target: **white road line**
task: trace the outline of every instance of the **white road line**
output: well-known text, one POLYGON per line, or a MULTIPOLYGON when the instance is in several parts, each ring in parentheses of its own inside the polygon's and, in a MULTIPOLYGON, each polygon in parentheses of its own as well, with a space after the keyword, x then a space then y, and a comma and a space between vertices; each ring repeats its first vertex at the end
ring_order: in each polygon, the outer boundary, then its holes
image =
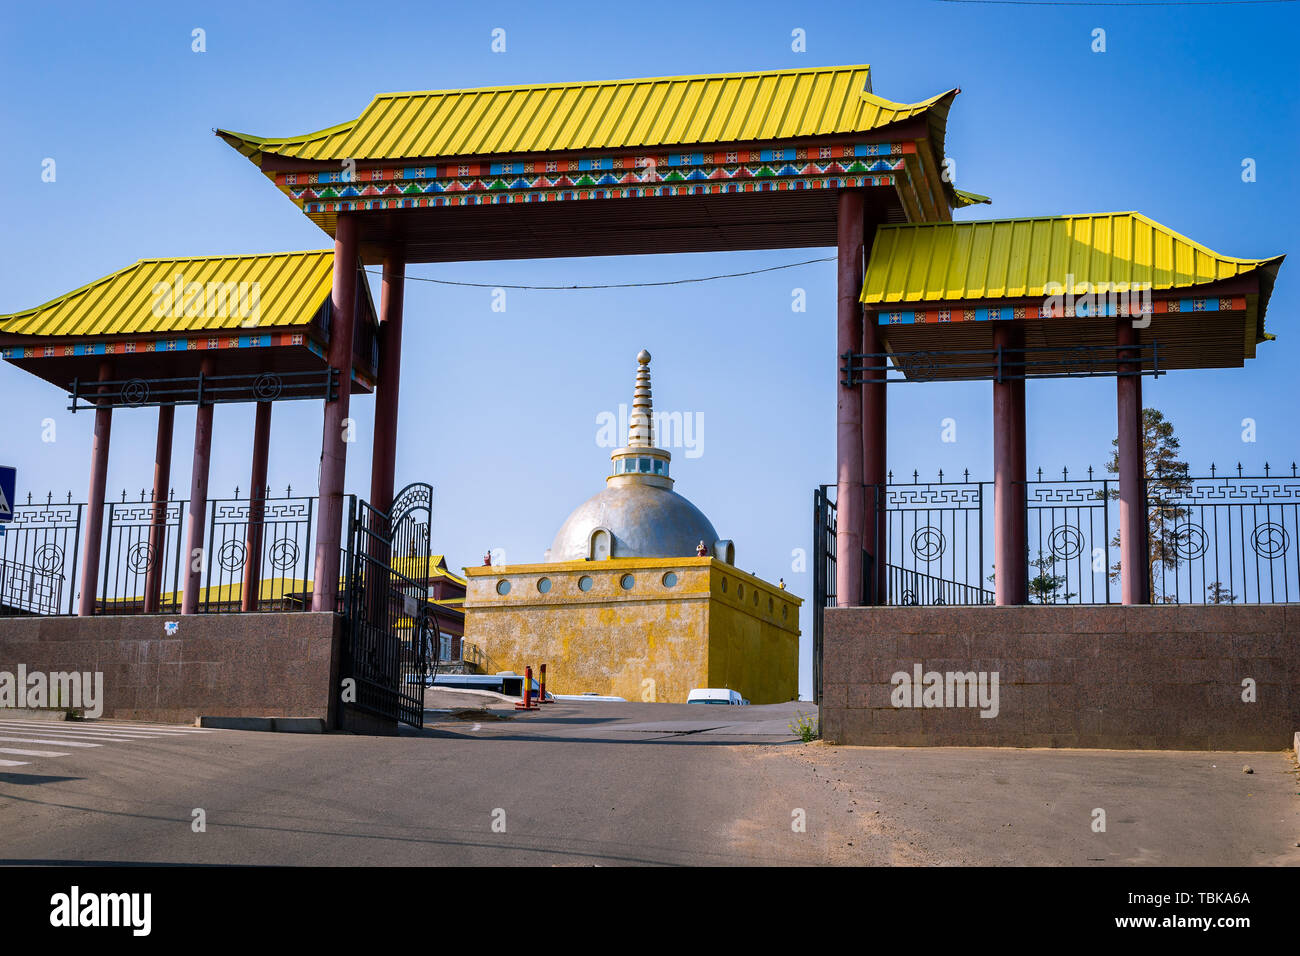
POLYGON ((94 739, 98 738, 128 740, 137 739, 164 739, 157 735, 117 733, 105 730, 90 730, 58 728, 32 727, 33 722, 12 721, 12 722, 0 721, 0 731, 11 732, 23 732, 45 734, 53 736, 65 736, 82 737, 94 739))
MULTIPOLYGON (((4 742, 38 744, 48 745, 56 741, 49 738, 32 738, 0 736, 0 742, 4 742)), ((95 743, 91 743, 69 740, 57 740, 58 745, 65 747, 82 748, 100 747, 103 744, 95 743)))
POLYGON ((0 766, 11 767, 29 765, 29 762, 25 761, 16 761, 0 759, 0 766))
POLYGON ((160 733, 166 733, 178 735, 195 734, 207 734, 219 732, 213 729, 192 728, 172 726, 106 722, 95 720, 91 722, 85 722, 91 726, 98 726, 115 729, 130 729, 160 733))
POLYGON ((24 756, 49 757, 57 757, 66 756, 69 754, 63 752, 51 751, 30 750, 26 749, 0 747, 0 753, 24 756))

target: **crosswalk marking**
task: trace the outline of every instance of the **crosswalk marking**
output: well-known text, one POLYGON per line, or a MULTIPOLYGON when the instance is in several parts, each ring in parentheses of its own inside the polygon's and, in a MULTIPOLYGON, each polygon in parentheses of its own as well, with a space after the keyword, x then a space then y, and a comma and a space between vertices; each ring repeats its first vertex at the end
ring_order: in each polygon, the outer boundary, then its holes
POLYGON ((79 739, 92 739, 120 740, 124 741, 160 739, 150 735, 125 735, 88 731, 49 730, 13 724, 2 724, 0 728, 0 732, 11 733, 24 733, 46 735, 51 737, 79 739))
POLYGON ((152 733, 163 733, 179 735, 196 734, 208 734, 217 732, 210 728, 199 728, 168 725, 122 724, 123 723, 104 722, 96 720, 92 726, 115 729, 144 731, 152 733))
MULTIPOLYGON (((33 744, 42 744, 49 745, 53 741, 49 738, 32 738, 20 737, 0 736, 0 742, 24 743, 33 744)), ((87 748, 99 747, 103 744, 97 743, 89 743, 71 740, 58 740, 59 744, 64 747, 87 748)))
POLYGON ((131 731, 120 731, 76 724, 0 719, 0 729, 8 731, 20 730, 43 733, 118 737, 123 738, 156 739, 165 735, 131 731))
POLYGON ((70 751, 102 747, 117 743, 128 744, 147 741, 168 741, 194 734, 220 733, 220 730, 168 725, 140 724, 124 722, 25 720, 0 715, 0 745, 0 768, 32 766, 30 760, 8 758, 55 758, 71 756, 70 751), (14 744, 36 745, 53 749, 33 749, 10 746, 14 744))
MULTIPOLYGON (((182 736, 177 731, 149 728, 138 728, 125 725, 101 725, 97 723, 37 721, 0 718, 0 729, 11 731, 16 730, 27 730, 32 732, 108 736, 121 738, 156 739, 167 737, 182 736)), ((214 731, 198 729, 197 733, 210 733, 214 731)))

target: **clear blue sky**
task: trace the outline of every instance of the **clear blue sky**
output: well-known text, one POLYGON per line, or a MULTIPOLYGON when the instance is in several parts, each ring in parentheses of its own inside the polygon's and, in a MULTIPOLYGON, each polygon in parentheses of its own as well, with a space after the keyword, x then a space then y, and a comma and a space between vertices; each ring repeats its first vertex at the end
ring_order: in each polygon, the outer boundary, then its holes
MULTIPOLYGON (((1297 98, 1293 65, 1300 10, 1293 4, 1122 9, 1003 6, 904 0, 804 9, 773 3, 624 5, 617 8, 505 3, 458 6, 388 2, 381 4, 6 4, 0 23, 0 222, 0 313, 31 307, 144 256, 320 249, 331 241, 211 129, 219 126, 257 134, 301 133, 356 117, 376 92, 870 62, 877 94, 907 103, 959 86, 947 136, 959 186, 992 196, 994 205, 958 214, 968 219, 1137 209, 1224 254, 1255 257, 1300 250, 1296 222, 1297 98), (206 30, 207 53, 191 53, 191 29, 206 30), (1256 159, 1258 182, 1242 183, 1241 160, 1256 159), (494 27, 506 29, 506 53, 490 52, 494 27), (41 182, 43 158, 57 160, 57 182, 41 182), (1106 53, 1091 52, 1093 29, 1106 30, 1106 53), (806 31, 807 53, 791 51, 793 29, 806 31)), ((505 314, 491 312, 490 292, 408 283, 398 481, 427 480, 436 486, 435 544, 456 565, 478 563, 487 547, 503 547, 510 562, 538 560, 566 513, 601 487, 609 453, 596 445, 596 414, 630 401, 636 351, 651 350, 657 407, 704 415, 703 456, 674 456, 678 485, 737 546, 739 565, 809 596, 811 575, 791 570, 792 550, 810 547, 810 489, 834 477, 834 275, 832 262, 762 276, 659 289, 566 293, 510 292, 505 314), (807 312, 791 313, 791 289, 807 290, 807 312)), ((1176 373, 1146 385, 1145 398, 1173 419, 1194 468, 1240 460, 1251 470, 1300 457, 1294 381, 1300 338, 1294 322, 1299 262, 1283 266, 1268 318, 1277 336, 1245 370, 1176 373), (1258 442, 1241 442, 1242 418, 1258 421, 1258 442)), ((896 472, 991 474, 989 385, 896 386, 890 394, 890 462, 896 472), (940 442, 940 420, 956 418, 958 442, 940 442)), ((0 462, 18 465, 23 489, 85 495, 91 416, 70 414, 56 389, 5 366, 0 462), (41 442, 41 418, 58 421, 58 441, 41 442)), ((596 283, 658 280, 746 270, 815 256, 817 251, 676 255, 415 266, 412 275, 498 283, 596 283)), ((1029 467, 1104 467, 1115 425, 1113 381, 1029 384, 1029 467)), ((277 407, 270 472, 274 486, 314 489, 322 413, 315 402, 277 407)), ((116 416, 109 487, 137 492, 149 482, 155 413, 143 410, 116 416)), ((253 409, 224 405, 216 411, 212 492, 246 489, 253 409)), ((370 400, 354 402, 361 438, 348 464, 348 490, 368 489, 370 400)), ((174 484, 187 489, 193 410, 178 412, 174 484)))

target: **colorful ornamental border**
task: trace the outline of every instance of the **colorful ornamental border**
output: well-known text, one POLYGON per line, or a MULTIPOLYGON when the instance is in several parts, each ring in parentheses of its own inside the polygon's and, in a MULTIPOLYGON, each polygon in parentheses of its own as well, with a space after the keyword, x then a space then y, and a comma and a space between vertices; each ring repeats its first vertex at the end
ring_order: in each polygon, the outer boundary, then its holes
POLYGON ((822 179, 748 181, 744 183, 672 186, 633 186, 602 189, 556 191, 456 193, 415 198, 360 200, 340 200, 302 203, 305 213, 332 213, 391 209, 481 205, 670 196, 713 195, 743 193, 832 189, 895 185, 894 174, 872 176, 850 176, 822 179))
POLYGON ((1157 300, 1138 310, 1130 310, 1126 304, 1099 300, 1097 310, 1079 309, 1078 305, 1062 309, 1029 306, 970 309, 914 310, 877 313, 877 325, 921 324, 1026 319, 1105 317, 1123 317, 1133 314, 1158 314, 1233 311, 1246 311, 1245 297, 1224 297, 1220 298, 1189 298, 1157 300))
MULTIPOLYGON (((56 345, 0 347, 0 358, 4 360, 103 355, 263 348, 273 346, 304 346, 321 359, 328 361, 326 351, 315 339, 300 332, 268 333, 258 335, 182 337, 122 340, 56 345)), ((350 379, 370 388, 374 387, 374 379, 353 367, 350 379)))
MULTIPOLYGON (((344 171, 332 172, 279 173, 274 178, 278 187, 353 182, 478 178, 486 176, 608 171, 621 169, 640 170, 694 166, 730 166, 747 163, 799 162, 880 156, 904 156, 916 153, 916 143, 835 144, 821 147, 749 148, 718 152, 667 153, 656 156, 623 155, 598 157, 559 156, 537 157, 502 163, 473 163, 359 167, 351 177, 344 171)), ((844 172, 867 171, 845 167, 844 172)))
POLYGON ((724 151, 666 153, 655 156, 558 156, 526 158, 516 161, 367 167, 352 171, 285 172, 274 175, 275 183, 309 215, 357 211, 603 199, 692 196, 758 192, 895 186, 899 172, 911 183, 908 157, 916 163, 917 143, 899 143, 845 143, 809 147, 749 148, 724 151))
POLYGON ((395 182, 386 186, 345 184, 339 187, 331 183, 322 187, 286 185, 286 191, 296 200, 415 195, 426 193, 485 192, 629 186, 644 186, 657 189, 657 184, 697 183, 724 180, 775 180, 810 177, 839 176, 858 173, 902 171, 906 161, 900 160, 878 160, 871 163, 855 162, 846 166, 837 162, 825 163, 761 165, 757 167, 694 167, 686 171, 676 170, 664 175, 657 171, 642 173, 630 171, 617 178, 612 172, 594 174, 584 173, 574 178, 565 173, 553 175, 520 175, 512 179, 500 178, 407 180, 403 186, 395 182))
POLYGON ((26 359, 52 357, 186 351, 304 345, 323 358, 325 353, 313 340, 302 333, 265 333, 256 335, 229 336, 173 337, 36 346, 0 347, 0 359, 26 359))

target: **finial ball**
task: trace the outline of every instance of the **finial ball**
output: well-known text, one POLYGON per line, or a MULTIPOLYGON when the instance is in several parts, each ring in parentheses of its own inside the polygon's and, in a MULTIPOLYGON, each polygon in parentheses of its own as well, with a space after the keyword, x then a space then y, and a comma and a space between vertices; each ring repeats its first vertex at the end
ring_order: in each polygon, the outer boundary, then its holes
POLYGON ((646 365, 651 361, 651 354, 643 348, 636 357, 639 364, 646 365))

